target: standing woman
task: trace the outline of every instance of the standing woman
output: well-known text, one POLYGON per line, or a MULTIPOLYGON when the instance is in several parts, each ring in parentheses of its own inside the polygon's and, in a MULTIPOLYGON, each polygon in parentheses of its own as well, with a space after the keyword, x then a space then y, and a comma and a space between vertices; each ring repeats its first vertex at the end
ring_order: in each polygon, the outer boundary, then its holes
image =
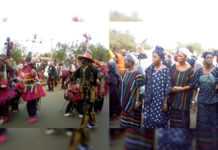
POLYGON ((187 61, 187 59, 190 53, 188 49, 184 48, 181 48, 177 51, 176 56, 176 63, 171 69, 171 75, 172 79, 171 81, 172 87, 169 100, 171 106, 169 114, 170 120, 170 127, 177 128, 189 128, 190 118, 190 104, 192 97, 193 74, 193 70, 191 66, 187 61))
POLYGON ((132 127, 139 128, 141 125, 141 121, 142 103, 140 97, 140 89, 144 84, 144 79, 143 74, 140 73, 137 69, 137 59, 134 55, 130 54, 128 54, 125 58, 125 65, 127 69, 124 76, 122 80, 121 95, 121 106, 122 110, 121 117, 121 122, 120 126, 123 127, 132 127))
POLYGON ((203 55, 204 60, 203 63, 203 67, 196 72, 195 75, 195 82, 196 91, 199 87, 199 92, 197 100, 195 102, 197 101, 198 105, 197 122, 197 128, 212 128, 217 127, 218 129, 218 100, 216 97, 216 78, 213 72, 215 68, 215 66, 213 64, 214 56, 212 52, 205 52, 203 55))
POLYGON ((118 72, 116 67, 116 63, 114 61, 110 61, 108 64, 108 71, 109 69, 108 76, 109 93, 110 112, 110 120, 116 119, 119 115, 120 116, 121 111, 120 100, 120 93, 121 81, 121 77, 118 72))
POLYGON ((144 127, 147 128, 154 128, 167 127, 168 118, 166 110, 163 110, 164 108, 165 103, 164 103, 170 91, 170 85, 171 81, 170 76, 170 69, 163 65, 164 57, 164 50, 162 47, 156 46, 155 50, 153 52, 153 64, 146 70, 145 79, 145 93, 144 112, 143 110, 144 116, 144 127))

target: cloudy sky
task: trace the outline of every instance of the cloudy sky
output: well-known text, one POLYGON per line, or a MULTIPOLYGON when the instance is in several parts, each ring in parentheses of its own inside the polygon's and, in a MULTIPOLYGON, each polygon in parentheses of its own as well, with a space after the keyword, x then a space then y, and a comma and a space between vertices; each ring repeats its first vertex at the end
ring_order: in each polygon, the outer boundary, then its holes
POLYGON ((134 25, 130 23, 131 25, 112 24, 110 28, 115 28, 123 30, 128 30, 133 33, 137 40, 140 40, 147 37, 152 44, 161 44, 166 47, 172 48, 175 47, 177 41, 184 42, 197 42, 201 43, 204 48, 218 48, 218 37, 217 39, 218 31, 218 21, 217 17, 218 11, 217 7, 218 5, 218 0, 133 0, 135 1, 127 0, 111 0, 113 7, 111 5, 111 10, 118 10, 126 14, 130 14, 132 12, 138 12, 139 16, 145 21, 141 25, 137 24, 134 25))
POLYGON ((28 48, 34 51, 42 51, 40 52, 48 51, 53 44, 57 41, 68 42, 75 40, 83 40, 82 34, 87 32, 87 33, 91 34, 93 43, 100 43, 107 47, 108 45, 108 11, 106 2, 104 4, 99 0, 86 1, 84 0, 21 0, 17 1, 11 0, 0 0, 0 48, 2 48, 6 37, 9 36, 13 39, 20 42, 24 43, 28 48), (31 39, 35 33, 38 34, 39 41, 42 40, 44 44, 31 44, 31 42, 25 42, 31 39), (79 16, 85 22, 81 23, 76 23, 72 21, 72 17, 79 16), (8 18, 6 23, 2 22, 3 18, 8 18), (100 7, 102 5, 105 7, 100 7))

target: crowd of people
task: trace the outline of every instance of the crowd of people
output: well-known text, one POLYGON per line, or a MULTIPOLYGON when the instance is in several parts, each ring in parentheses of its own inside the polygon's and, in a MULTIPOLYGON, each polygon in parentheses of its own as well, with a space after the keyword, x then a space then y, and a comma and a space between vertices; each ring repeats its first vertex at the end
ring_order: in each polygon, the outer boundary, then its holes
POLYGON ((80 127, 84 128, 85 127, 94 128, 96 121, 96 113, 102 112, 104 100, 108 92, 107 83, 107 63, 92 59, 92 54, 88 51, 72 60, 68 60, 68 63, 57 62, 56 60, 44 61, 43 60, 39 61, 34 60, 31 52, 30 51, 24 60, 14 65, 13 59, 11 55, 12 47, 7 47, 7 53, 0 55, 0 124, 5 124, 12 119, 11 114, 19 112, 19 105, 23 100, 26 104, 28 116, 27 122, 31 124, 37 123, 39 118, 37 114, 43 97, 47 96, 47 92, 53 92, 55 88, 60 83, 63 90, 63 103, 67 103, 65 110, 64 116, 68 117, 73 116, 75 110, 81 120, 80 127), (46 91, 46 85, 48 88, 46 91))
POLYGON ((131 128, 137 128, 141 127, 150 128, 190 128, 190 114, 192 109, 197 111, 197 119, 196 128, 218 128, 218 90, 217 86, 218 70, 217 65, 218 59, 217 51, 206 51, 202 54, 203 62, 199 63, 197 59, 188 48, 178 48, 175 53, 169 57, 167 52, 161 46, 156 46, 152 53, 152 61, 148 67, 143 70, 139 63, 140 59, 132 53, 119 53, 119 56, 116 56, 117 51, 110 63, 109 76, 111 84, 109 84, 110 106, 110 117, 112 121, 118 119, 120 120, 120 127, 131 128))

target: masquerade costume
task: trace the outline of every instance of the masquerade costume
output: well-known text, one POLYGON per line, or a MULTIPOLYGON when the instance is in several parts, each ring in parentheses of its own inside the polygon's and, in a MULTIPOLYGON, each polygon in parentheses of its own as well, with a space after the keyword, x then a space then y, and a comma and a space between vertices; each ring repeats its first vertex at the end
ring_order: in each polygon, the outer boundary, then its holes
POLYGON ((0 55, 0 124, 7 122, 9 119, 9 106, 11 101, 16 95, 15 91, 11 88, 10 84, 11 82, 10 78, 13 72, 11 67, 9 65, 7 61, 6 62, 7 57, 3 55, 0 55))
POLYGON ((83 56, 78 56, 79 61, 80 60, 83 59, 83 61, 86 61, 86 64, 81 65, 75 72, 72 78, 72 80, 75 84, 76 82, 80 85, 81 97, 82 100, 80 104, 80 109, 82 112, 83 116, 82 120, 81 125, 82 128, 87 127, 88 124, 91 128, 94 127, 95 121, 95 113, 93 109, 94 105, 95 102, 97 98, 96 94, 97 90, 97 85, 98 71, 96 67, 92 64, 94 62, 91 57, 91 53, 90 55, 87 51, 83 56))
POLYGON ((45 96, 46 94, 44 89, 39 80, 38 75, 34 67, 34 64, 31 63, 31 58, 27 58, 26 63, 20 72, 20 76, 23 81, 22 89, 23 88, 21 97, 27 104, 27 110, 29 117, 28 121, 29 123, 33 123, 37 122, 37 117, 36 119, 37 113, 37 105, 40 98, 45 96))

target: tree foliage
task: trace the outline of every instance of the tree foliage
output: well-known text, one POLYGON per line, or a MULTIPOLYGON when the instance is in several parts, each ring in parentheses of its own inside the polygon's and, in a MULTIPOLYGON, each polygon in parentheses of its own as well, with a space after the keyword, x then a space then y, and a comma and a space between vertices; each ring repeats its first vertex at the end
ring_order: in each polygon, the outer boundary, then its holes
POLYGON ((203 52, 203 48, 201 44, 196 42, 185 43, 177 42, 177 48, 185 47, 192 51, 198 55, 202 53, 203 52))
POLYGON ((111 30, 113 31, 110 31, 110 48, 113 49, 119 49, 134 50, 136 48, 136 44, 133 36, 127 32, 123 33, 115 30, 111 30))

